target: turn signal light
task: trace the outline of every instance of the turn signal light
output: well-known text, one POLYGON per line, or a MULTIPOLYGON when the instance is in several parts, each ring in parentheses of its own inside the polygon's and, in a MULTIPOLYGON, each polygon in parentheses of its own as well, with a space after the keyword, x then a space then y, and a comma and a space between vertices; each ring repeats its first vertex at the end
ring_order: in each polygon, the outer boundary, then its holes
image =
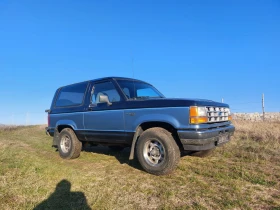
POLYGON ((191 117, 190 119, 190 123, 193 124, 207 123, 208 122, 208 118, 206 117, 191 117))
POLYGON ((194 117, 198 116, 198 107, 194 106, 191 106, 190 109, 190 117, 194 117))
POLYGON ((232 116, 230 114, 228 117, 229 122, 230 121, 232 121, 232 116))
POLYGON ((207 123, 208 121, 207 113, 206 111, 206 107, 191 106, 190 109, 190 123, 192 124, 196 124, 207 123))

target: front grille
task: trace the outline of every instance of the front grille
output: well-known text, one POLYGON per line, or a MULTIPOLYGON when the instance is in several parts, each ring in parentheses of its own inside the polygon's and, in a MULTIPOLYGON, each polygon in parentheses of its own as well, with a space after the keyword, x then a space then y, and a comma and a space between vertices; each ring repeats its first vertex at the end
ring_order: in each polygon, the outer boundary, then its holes
POLYGON ((208 120, 208 122, 219 122, 228 121, 229 112, 229 108, 223 107, 206 107, 207 114, 208 120))

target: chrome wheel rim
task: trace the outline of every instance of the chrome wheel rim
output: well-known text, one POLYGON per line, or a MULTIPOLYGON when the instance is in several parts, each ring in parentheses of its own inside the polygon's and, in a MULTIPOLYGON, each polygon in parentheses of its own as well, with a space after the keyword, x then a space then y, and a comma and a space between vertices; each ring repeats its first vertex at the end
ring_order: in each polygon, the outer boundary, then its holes
POLYGON ((165 150, 163 146, 159 141, 155 139, 150 139, 152 140, 149 140, 145 143, 143 153, 145 161, 151 166, 160 166, 163 162, 165 158, 165 150))
POLYGON ((64 135, 61 139, 60 146, 63 153, 68 153, 70 151, 71 145, 71 140, 69 136, 68 135, 64 135))

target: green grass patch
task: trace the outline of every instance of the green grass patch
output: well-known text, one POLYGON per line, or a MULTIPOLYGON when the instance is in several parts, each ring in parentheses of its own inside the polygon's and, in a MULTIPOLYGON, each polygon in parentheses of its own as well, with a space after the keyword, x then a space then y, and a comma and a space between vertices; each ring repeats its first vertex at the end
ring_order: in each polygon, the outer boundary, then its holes
MULTIPOLYGON (((256 134, 252 139, 249 131, 243 130, 239 132, 237 127, 237 132, 231 142, 215 150, 209 157, 201 158, 187 156, 182 157, 177 169, 173 174, 166 176, 154 176, 143 171, 137 161, 128 161, 129 149, 119 152, 113 152, 105 147, 99 147, 87 148, 78 159, 72 160, 61 159, 56 149, 51 147, 52 139, 44 134, 43 128, 39 126, 32 126, 0 130, 0 209, 42 209, 46 208, 53 209, 57 208, 64 209, 278 209, 280 205, 280 188, 279 184, 280 174, 280 146, 274 142, 279 137, 273 137, 274 144, 269 144, 269 139, 262 139, 266 135, 256 134)), ((271 132, 267 136, 271 137, 271 132)))

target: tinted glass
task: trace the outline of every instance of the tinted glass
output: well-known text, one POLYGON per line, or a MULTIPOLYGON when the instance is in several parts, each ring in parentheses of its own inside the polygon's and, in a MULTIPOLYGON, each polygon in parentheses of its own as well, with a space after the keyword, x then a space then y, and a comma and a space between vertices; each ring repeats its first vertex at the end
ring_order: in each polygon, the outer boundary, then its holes
POLYGON ((143 82, 130 80, 117 80, 117 81, 124 93, 128 99, 147 98, 163 98, 164 96, 155 88, 153 86, 143 82))
POLYGON ((120 96, 115 88, 115 86, 110 82, 102 82, 104 83, 100 83, 94 84, 94 90, 92 96, 92 104, 99 103, 99 96, 102 95, 107 95, 109 100, 111 103, 120 101, 120 96))
POLYGON ((87 86, 87 83, 78 83, 80 84, 76 84, 64 87, 61 89, 57 99, 56 104, 57 107, 72 106, 77 106, 82 104, 87 86))
POLYGON ((145 88, 141 89, 137 89, 137 97, 156 97, 160 96, 158 94, 154 89, 150 88, 145 88))

